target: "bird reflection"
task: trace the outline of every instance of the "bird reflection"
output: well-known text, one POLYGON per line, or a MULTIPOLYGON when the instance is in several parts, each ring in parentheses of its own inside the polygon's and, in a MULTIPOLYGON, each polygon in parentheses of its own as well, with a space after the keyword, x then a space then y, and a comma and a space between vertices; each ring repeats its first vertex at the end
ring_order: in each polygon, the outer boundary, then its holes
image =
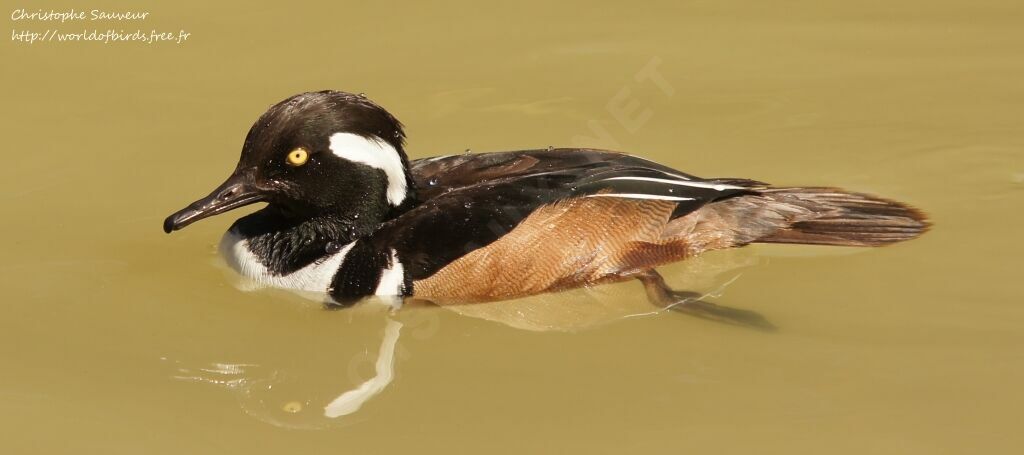
POLYGON ((178 380, 213 385, 232 392, 236 395, 243 410, 249 415, 267 423, 280 427, 298 429, 317 429, 346 423, 341 417, 352 415, 387 388, 394 379, 397 346, 403 324, 389 316, 386 321, 383 335, 374 365, 374 375, 357 386, 343 391, 331 400, 297 399, 290 389, 299 389, 299 393, 307 394, 307 384, 299 384, 285 372, 266 368, 255 364, 214 363, 198 368, 187 368, 175 361, 177 373, 171 377, 178 380))
POLYGON ((343 393, 324 407, 324 416, 331 418, 336 418, 352 414, 359 410, 364 404, 377 395, 384 391, 394 378, 395 352, 402 324, 394 319, 388 318, 375 366, 375 376, 367 380, 357 387, 343 393))
MULTIPOLYGON (((294 369, 270 367, 253 363, 212 363, 191 369, 176 361, 174 379, 212 385, 232 392, 246 414, 274 426, 296 429, 320 429, 349 425, 364 419, 359 413, 385 392, 395 379, 397 363, 406 357, 399 344, 402 331, 417 339, 428 339, 439 330, 443 313, 450 312, 466 317, 494 322, 519 330, 553 332, 579 332, 626 319, 651 316, 680 310, 676 308, 658 308, 651 305, 633 282, 627 285, 601 286, 502 302, 459 304, 407 300, 404 305, 381 300, 388 310, 383 313, 384 327, 376 352, 371 351, 320 368, 321 374, 297 374, 294 369), (368 363, 374 367, 369 379, 350 370, 368 363), (349 365, 349 375, 328 371, 344 365, 349 365), (310 396, 321 390, 331 390, 327 395, 310 396), (432 308, 414 308, 425 305, 432 308)), ((694 294, 695 300, 720 297, 726 288, 742 274, 737 270, 762 263, 763 258, 740 251, 692 259, 670 269, 670 277, 686 277, 686 288, 712 290, 694 294)), ((744 316, 753 313, 710 304, 719 311, 741 311, 744 316)))

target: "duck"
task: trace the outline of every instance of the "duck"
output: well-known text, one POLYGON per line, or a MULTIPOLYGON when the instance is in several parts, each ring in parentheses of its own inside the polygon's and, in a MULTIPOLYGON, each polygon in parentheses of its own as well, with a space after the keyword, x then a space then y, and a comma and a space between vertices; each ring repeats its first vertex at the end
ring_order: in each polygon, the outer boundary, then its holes
POLYGON ((270 107, 248 130, 235 170, 211 193, 167 217, 162 229, 169 234, 200 220, 255 203, 267 205, 235 221, 220 241, 220 251, 231 268, 255 285, 316 293, 330 307, 347 307, 369 297, 465 302, 497 301, 631 280, 640 281, 650 302, 664 308, 677 307, 715 318, 749 320, 750 314, 727 311, 668 286, 657 268, 710 251, 762 243, 877 247, 914 239, 931 227, 925 214, 911 205, 868 194, 818 186, 776 186, 744 178, 701 178, 641 157, 614 151, 578 148, 549 148, 485 153, 462 153, 409 160, 403 123, 363 94, 327 90, 296 94, 270 107))

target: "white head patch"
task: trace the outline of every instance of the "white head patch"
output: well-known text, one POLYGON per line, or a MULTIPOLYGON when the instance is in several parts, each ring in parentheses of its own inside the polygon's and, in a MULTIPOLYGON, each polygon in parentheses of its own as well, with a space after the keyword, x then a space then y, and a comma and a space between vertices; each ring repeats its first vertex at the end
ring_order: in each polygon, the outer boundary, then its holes
POLYGON ((407 193, 407 185, 404 166, 398 151, 385 141, 374 138, 367 138, 353 133, 335 133, 330 138, 330 149, 337 156, 351 161, 360 163, 383 170, 388 180, 387 197, 390 204, 397 206, 403 202, 407 193))

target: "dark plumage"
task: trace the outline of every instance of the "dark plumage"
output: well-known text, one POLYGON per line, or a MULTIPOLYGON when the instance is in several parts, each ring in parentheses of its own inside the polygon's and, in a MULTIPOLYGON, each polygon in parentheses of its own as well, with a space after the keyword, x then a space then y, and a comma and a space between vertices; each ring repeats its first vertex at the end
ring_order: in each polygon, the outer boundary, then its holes
MULTIPOLYGON (((255 202, 268 202, 268 207, 237 221, 223 241, 229 262, 243 274, 265 285, 322 291, 340 303, 350 303, 368 295, 412 295, 429 299, 482 300, 499 299, 633 278, 639 278, 659 305, 674 305, 687 299, 665 287, 653 268, 707 251, 759 242, 862 246, 877 246, 915 238, 929 227, 923 213, 898 202, 832 188, 776 187, 745 179, 702 179, 644 159, 615 152, 585 149, 556 149, 457 155, 409 161, 405 155, 403 126, 385 110, 362 96, 327 91, 297 95, 270 108, 249 130, 238 166, 230 178, 210 195, 165 220, 168 233, 201 218, 255 202)), ((739 320, 749 314, 693 303, 705 315, 720 311, 739 320)))

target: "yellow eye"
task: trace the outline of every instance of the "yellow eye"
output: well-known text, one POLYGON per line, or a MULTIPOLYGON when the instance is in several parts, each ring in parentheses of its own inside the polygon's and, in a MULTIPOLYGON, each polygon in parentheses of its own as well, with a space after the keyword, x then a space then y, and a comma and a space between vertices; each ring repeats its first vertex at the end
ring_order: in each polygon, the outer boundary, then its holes
POLYGON ((305 149, 300 147, 293 150, 287 155, 287 163, 292 166, 300 166, 306 163, 308 159, 309 155, 308 151, 305 149))

